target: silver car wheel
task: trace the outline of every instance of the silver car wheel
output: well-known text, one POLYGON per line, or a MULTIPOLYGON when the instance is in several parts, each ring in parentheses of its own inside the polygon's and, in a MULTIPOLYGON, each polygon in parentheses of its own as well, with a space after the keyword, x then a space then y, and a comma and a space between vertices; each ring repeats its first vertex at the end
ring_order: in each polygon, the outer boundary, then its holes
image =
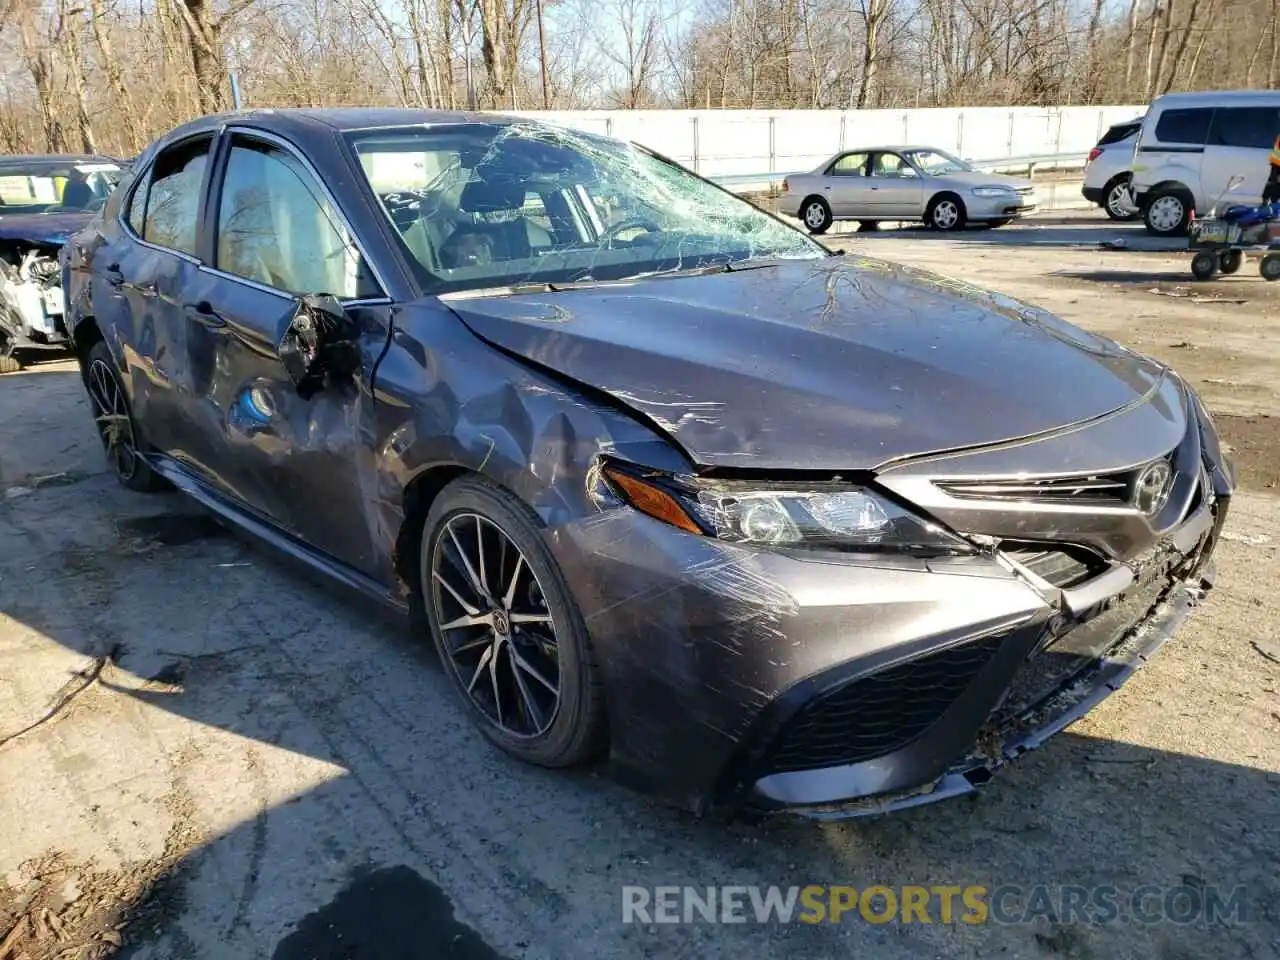
POLYGON ((955 225, 959 218, 959 211, 955 201, 945 199, 940 201, 935 205, 932 218, 935 226, 944 230, 949 229, 955 225))
POLYGON ((1152 227, 1161 232, 1168 232, 1176 229, 1183 219, 1185 208, 1182 200, 1174 195, 1164 195, 1152 202, 1148 212, 1148 221, 1152 227))
POLYGON ((826 220, 826 213, 822 204, 818 202, 813 202, 806 209, 804 219, 806 226, 816 229, 822 227, 826 220))
POLYGON ((1131 184, 1127 182, 1121 182, 1114 185, 1106 199, 1107 210, 1117 219, 1124 219, 1132 216, 1136 213, 1137 209, 1132 190, 1131 184))
POLYGON ((441 526, 432 549, 430 612, 435 619, 449 654, 449 666, 469 699, 490 722, 511 735, 526 738, 542 735, 551 725, 559 709, 561 676, 557 630, 537 577, 515 542, 492 520, 474 513, 456 513, 441 526))

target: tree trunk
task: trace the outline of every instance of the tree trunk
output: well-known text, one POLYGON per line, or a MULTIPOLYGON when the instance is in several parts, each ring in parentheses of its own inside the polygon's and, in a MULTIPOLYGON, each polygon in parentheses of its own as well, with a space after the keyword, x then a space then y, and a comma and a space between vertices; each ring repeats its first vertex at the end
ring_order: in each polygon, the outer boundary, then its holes
POLYGON ((1125 50, 1124 88, 1127 93, 1131 88, 1133 74, 1136 45, 1136 35, 1138 19, 1138 13, 1140 0, 1130 0, 1125 50))
POLYGON ((37 104, 47 150, 53 153, 66 152, 67 147, 57 108, 53 101, 54 65, 49 44, 35 35, 34 20, 36 13, 34 9, 17 10, 21 46, 36 90, 37 104))
POLYGON ((207 0, 176 0, 177 10, 181 15, 186 34, 192 71, 196 84, 200 109, 205 113, 215 113, 226 109, 225 87, 227 82, 221 49, 222 19, 214 15, 207 0))
POLYGON ((101 0, 91 0, 91 24, 95 42, 110 84, 117 97, 127 139, 127 152, 134 152, 143 145, 144 139, 138 127, 137 111, 130 89, 124 81, 120 61, 116 55, 107 30, 103 23, 103 13, 101 7, 101 0))

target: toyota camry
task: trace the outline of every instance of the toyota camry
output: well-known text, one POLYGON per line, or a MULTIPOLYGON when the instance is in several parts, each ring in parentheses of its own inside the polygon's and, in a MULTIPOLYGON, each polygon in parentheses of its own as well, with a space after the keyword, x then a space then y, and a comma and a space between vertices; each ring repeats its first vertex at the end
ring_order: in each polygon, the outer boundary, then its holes
POLYGON ((69 320, 93 414, 112 469, 131 491, 177 488, 220 516, 341 582, 411 614, 438 651, 460 705, 497 747, 534 764, 566 767, 606 755, 619 775, 698 810, 752 807, 841 816, 889 810, 965 792, 1091 708, 1168 638, 1210 584, 1210 557, 1234 483, 1210 418, 1190 387, 1169 368, 1018 301, 954 280, 859 256, 831 253, 798 231, 645 148, 516 118, 413 111, 340 109, 248 112, 202 118, 163 137, 138 158, 99 216, 63 250, 69 320))

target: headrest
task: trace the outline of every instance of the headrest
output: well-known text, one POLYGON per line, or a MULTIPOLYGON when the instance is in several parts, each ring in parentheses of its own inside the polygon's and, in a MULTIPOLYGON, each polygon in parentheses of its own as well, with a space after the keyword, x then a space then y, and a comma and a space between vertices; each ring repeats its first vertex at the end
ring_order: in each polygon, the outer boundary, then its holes
POLYGON ((472 213, 486 213, 517 210, 523 207, 527 191, 526 185, 513 179, 505 179, 498 181, 476 180, 469 181, 464 187, 459 200, 459 207, 462 211, 472 213))
POLYGON ((61 205, 66 208, 83 209, 94 199, 94 193, 92 189, 85 181, 72 180, 65 185, 61 201, 61 205))

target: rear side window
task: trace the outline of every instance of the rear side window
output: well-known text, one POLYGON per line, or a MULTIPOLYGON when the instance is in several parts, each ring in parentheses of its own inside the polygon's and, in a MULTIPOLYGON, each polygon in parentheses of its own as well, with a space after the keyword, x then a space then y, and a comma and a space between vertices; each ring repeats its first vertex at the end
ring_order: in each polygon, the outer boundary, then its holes
POLYGON ((184 142, 169 148, 159 155, 154 163, 150 188, 147 192, 143 237, 148 242, 192 255, 196 255, 198 210, 211 139, 184 142))
POLYGON ((844 155, 834 163, 831 169, 831 174, 842 176, 864 176, 868 158, 868 153, 859 153, 844 155))
POLYGON ((1267 149, 1271 148, 1280 134, 1280 107, 1234 107, 1230 108, 1219 108, 1215 113, 1208 141, 1210 145, 1267 149))
POLYGON ((1141 126, 1140 122, 1113 125, 1105 132, 1098 142, 1097 146, 1104 146, 1120 142, 1134 135, 1141 126))
POLYGON ((1206 142, 1213 113, 1212 108, 1188 108, 1186 109, 1170 109, 1163 112, 1157 123, 1155 131, 1157 141, 1161 143, 1203 146, 1206 142))

